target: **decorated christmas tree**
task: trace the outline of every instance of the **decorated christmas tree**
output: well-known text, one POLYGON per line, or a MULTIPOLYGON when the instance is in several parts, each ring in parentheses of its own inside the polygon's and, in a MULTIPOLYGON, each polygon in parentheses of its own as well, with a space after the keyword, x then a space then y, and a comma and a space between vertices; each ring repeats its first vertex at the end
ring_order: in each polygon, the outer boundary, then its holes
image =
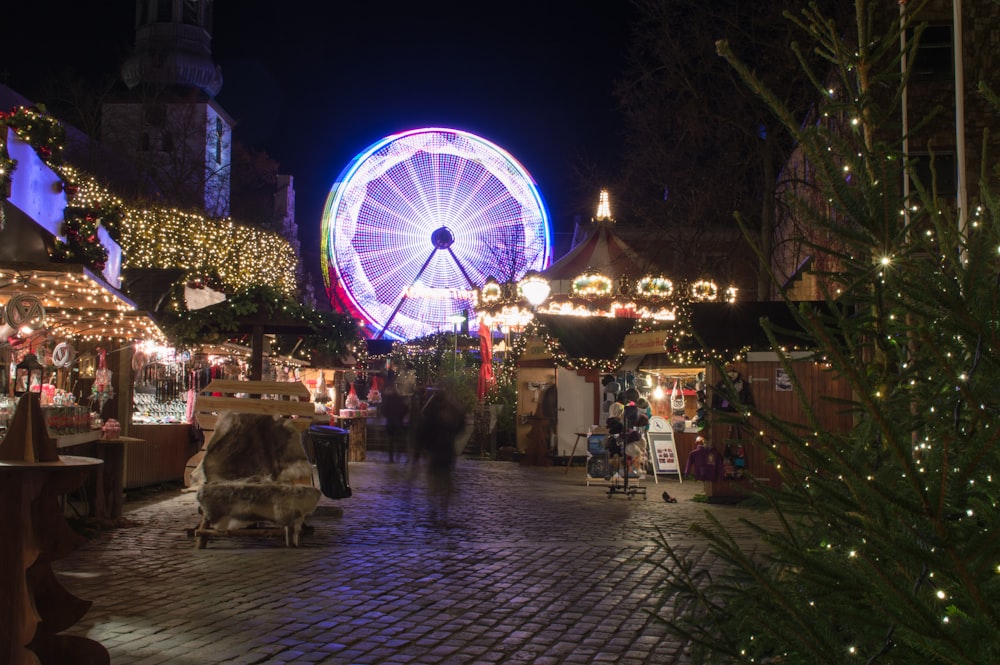
POLYGON ((795 137, 811 179, 786 201, 804 229, 797 240, 814 256, 814 276, 829 305, 823 315, 789 302, 820 361, 852 385, 853 398, 837 404, 807 399, 807 387, 792 381, 807 413, 832 406, 853 414, 854 428, 841 432, 781 420, 742 404, 760 434, 753 444, 768 446, 782 475, 781 488, 760 487, 755 498, 763 511, 747 520, 760 535, 760 546, 750 552, 712 517, 692 530, 709 541, 716 555, 708 568, 691 562, 664 537, 662 602, 657 615, 689 644, 693 662, 810 664, 820 663, 979 664, 1000 662, 1000 515, 997 504, 1000 459, 998 418, 1000 374, 1000 202, 995 198, 993 169, 973 177, 966 221, 937 191, 937 177, 920 179, 902 151, 899 103, 906 80, 900 73, 900 35, 919 36, 917 23, 909 24, 911 7, 858 1, 854 34, 847 36, 812 10, 794 17, 806 39, 830 64, 830 71, 810 73, 823 104, 807 123, 787 112, 721 41, 717 48, 756 93, 765 98, 795 137))

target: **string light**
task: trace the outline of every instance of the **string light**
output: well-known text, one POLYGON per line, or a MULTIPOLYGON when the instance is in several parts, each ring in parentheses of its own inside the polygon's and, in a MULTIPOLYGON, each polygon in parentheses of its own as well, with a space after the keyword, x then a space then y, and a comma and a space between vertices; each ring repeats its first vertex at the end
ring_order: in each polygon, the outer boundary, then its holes
POLYGON ((571 291, 572 295, 588 299, 606 297, 611 295, 613 288, 613 283, 611 279, 594 269, 589 269, 572 280, 571 291))

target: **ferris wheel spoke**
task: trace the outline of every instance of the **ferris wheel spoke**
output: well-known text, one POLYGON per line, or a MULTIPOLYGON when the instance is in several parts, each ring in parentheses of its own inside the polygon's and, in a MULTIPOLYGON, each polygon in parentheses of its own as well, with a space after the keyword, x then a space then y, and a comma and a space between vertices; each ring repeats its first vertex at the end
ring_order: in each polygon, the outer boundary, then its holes
MULTIPOLYGON (((380 338, 382 337, 403 305, 408 296, 405 289, 400 295, 397 304, 383 326, 378 336, 380 338)), ((437 252, 435 248, 428 257, 410 283, 409 286, 413 286, 423 273, 437 252)))
MULTIPOLYGON (((462 199, 452 211, 451 216, 456 219, 470 220, 476 216, 474 212, 471 216, 468 211, 478 205, 482 191, 485 186, 491 179, 489 173, 477 165, 477 177, 463 194, 462 199)), ((466 228, 471 227, 471 222, 466 221, 466 228)), ((467 173, 474 170, 470 168, 463 171, 467 173)))
MULTIPOLYGON (((417 197, 413 204, 420 203, 419 207, 414 204, 415 212, 414 220, 421 222, 432 228, 438 221, 434 204, 429 195, 436 191, 436 187, 433 183, 428 187, 426 180, 429 176, 433 180, 433 171, 428 171, 426 164, 415 159, 407 161, 403 165, 406 178, 414 185, 417 197)), ((429 157, 424 153, 417 153, 424 161, 429 157)))
POLYGON ((372 275, 370 282, 376 293, 384 294, 388 297, 393 296, 401 292, 415 279, 414 275, 415 261, 408 261, 404 264, 400 264, 388 270, 375 270, 370 273, 372 275))
POLYGON ((441 155, 444 162, 440 170, 448 176, 448 181, 442 188, 442 194, 446 194, 445 206, 449 213, 449 217, 453 217, 456 210, 460 211, 459 195, 464 193, 465 189, 462 184, 470 162, 458 158, 452 155, 441 155))
POLYGON ((496 228, 495 218, 506 220, 517 219, 520 212, 520 207, 516 202, 512 205, 516 207, 516 211, 510 209, 507 214, 503 214, 511 204, 511 198, 498 194, 483 203, 475 212, 475 216, 473 219, 474 227, 480 229, 482 233, 491 233, 496 228))
POLYGON ((369 199, 368 203, 371 207, 381 211, 382 215, 392 217, 400 228, 415 228, 414 220, 419 218, 419 212, 404 199, 405 192, 399 188, 395 181, 386 181, 379 194, 383 196, 388 195, 392 197, 391 199, 379 197, 369 199))

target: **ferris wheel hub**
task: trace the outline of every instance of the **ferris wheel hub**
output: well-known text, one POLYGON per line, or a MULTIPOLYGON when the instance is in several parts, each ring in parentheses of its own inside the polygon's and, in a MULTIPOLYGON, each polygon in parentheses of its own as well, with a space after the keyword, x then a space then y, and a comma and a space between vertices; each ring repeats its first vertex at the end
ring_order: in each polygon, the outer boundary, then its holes
POLYGON ((441 226, 432 233, 431 240, 435 248, 444 250, 451 247, 455 240, 453 232, 446 226, 441 226))

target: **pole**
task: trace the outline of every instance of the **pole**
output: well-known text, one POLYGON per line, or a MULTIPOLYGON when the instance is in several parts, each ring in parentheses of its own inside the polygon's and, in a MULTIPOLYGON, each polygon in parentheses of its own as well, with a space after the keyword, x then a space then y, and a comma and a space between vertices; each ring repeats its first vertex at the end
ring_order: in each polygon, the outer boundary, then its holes
POLYGON ((966 160, 964 66, 962 28, 962 0, 953 0, 953 26, 955 93, 955 102, 956 114, 955 121, 956 133, 957 193, 959 212, 958 227, 960 240, 963 244, 962 259, 966 256, 965 246, 968 238, 968 220, 967 167, 966 160))
MULTIPOLYGON (((389 326, 398 313, 407 297, 407 291, 404 290, 392 313, 378 334, 375 339, 381 339, 389 326)), ((427 259, 421 267, 411 282, 408 288, 414 285, 426 269, 436 253, 437 249, 433 249, 427 259)))

